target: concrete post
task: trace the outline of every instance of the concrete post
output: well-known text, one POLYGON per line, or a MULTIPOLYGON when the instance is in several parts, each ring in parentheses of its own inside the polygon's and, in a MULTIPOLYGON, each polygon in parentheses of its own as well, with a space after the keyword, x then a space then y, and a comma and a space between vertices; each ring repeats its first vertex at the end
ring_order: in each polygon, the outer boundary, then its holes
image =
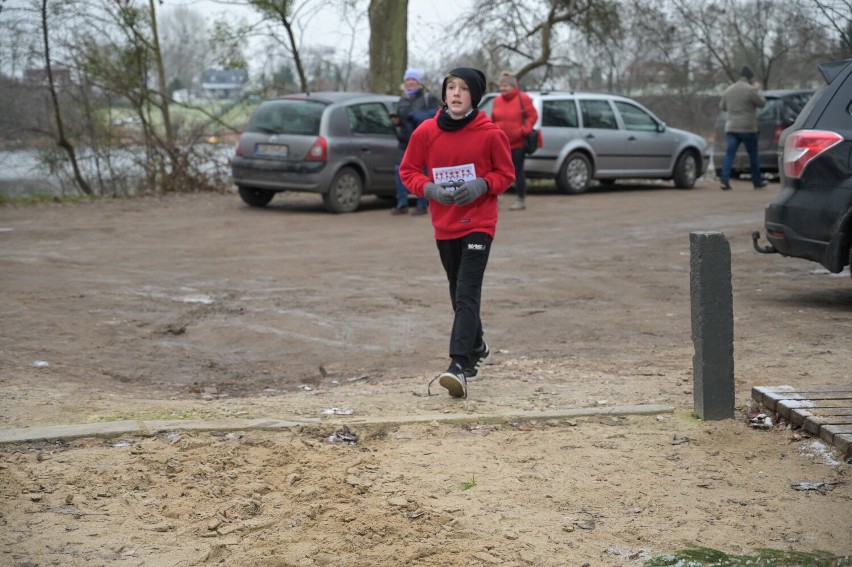
POLYGON ((690 274, 692 334, 695 352, 693 359, 694 409, 699 418, 706 420, 730 419, 734 417, 735 395, 733 345, 733 315, 731 273, 731 255, 729 243, 722 232, 691 232, 690 237, 690 274))

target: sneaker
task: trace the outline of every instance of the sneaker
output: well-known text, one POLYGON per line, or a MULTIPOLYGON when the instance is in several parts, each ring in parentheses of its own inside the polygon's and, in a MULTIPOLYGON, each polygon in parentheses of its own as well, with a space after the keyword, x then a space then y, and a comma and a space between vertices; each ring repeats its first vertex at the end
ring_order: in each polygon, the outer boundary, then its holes
POLYGON ((510 210, 524 210, 525 208, 525 200, 523 199, 518 199, 510 206, 510 210))
POLYGON ((448 390, 450 396, 460 398, 466 398, 466 379, 465 374, 462 368, 459 364, 454 362, 449 367, 449 368, 438 376, 439 384, 448 390))
POLYGON ((425 207, 420 207, 418 206, 412 210, 410 214, 414 216, 423 215, 427 213, 429 208, 425 207))
POLYGON ((473 358, 474 356, 472 367, 464 369, 465 377, 467 381, 477 379, 480 375, 484 365, 490 356, 490 350, 487 344, 483 342, 483 349, 478 352, 474 352, 473 358))
POLYGON ((391 210, 391 215, 403 215, 408 213, 408 207, 395 207, 395 208, 391 210))
POLYGON ((754 185, 754 189, 757 190, 765 188, 768 184, 766 181, 762 181, 758 184, 754 185))
POLYGON ((729 184, 728 182, 723 182, 721 185, 721 190, 728 191, 732 190, 732 188, 729 184))

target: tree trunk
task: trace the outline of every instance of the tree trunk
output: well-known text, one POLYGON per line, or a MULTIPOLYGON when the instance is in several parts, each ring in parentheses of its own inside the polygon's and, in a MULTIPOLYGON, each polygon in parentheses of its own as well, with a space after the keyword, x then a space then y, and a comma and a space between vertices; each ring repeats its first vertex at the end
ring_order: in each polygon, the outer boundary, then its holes
POLYGON ((369 11, 370 35, 370 90, 375 93, 400 94, 400 85, 407 63, 408 52, 407 45, 407 26, 408 0, 370 0, 369 11))
MULTIPOLYGON (((159 41, 154 0, 149 0, 149 6, 151 22, 152 42, 152 53, 156 67, 158 86, 157 106, 162 117, 165 142, 165 149, 168 155, 171 167, 171 172, 161 172, 164 179, 174 180, 182 169, 177 154, 173 127, 170 115, 169 104, 168 86, 166 82, 164 65, 159 41)), ((172 182, 167 182, 165 187, 169 190, 179 190, 181 187, 174 187, 172 182)))
POLYGON ((52 67, 48 29, 48 0, 43 0, 41 6, 41 19, 45 64, 57 131, 57 145, 67 153, 72 167, 76 184, 87 195, 92 195, 92 189, 83 176, 76 158, 75 148, 66 137, 52 67))

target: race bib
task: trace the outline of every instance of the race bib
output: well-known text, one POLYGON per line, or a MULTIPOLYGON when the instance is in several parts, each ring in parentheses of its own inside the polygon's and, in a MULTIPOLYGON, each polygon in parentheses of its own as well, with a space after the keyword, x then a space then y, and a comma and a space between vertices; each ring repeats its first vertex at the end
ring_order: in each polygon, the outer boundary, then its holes
POLYGON ((443 187, 454 189, 460 186, 464 183, 476 179, 475 165, 471 163, 457 166, 436 168, 432 168, 433 182, 443 187))

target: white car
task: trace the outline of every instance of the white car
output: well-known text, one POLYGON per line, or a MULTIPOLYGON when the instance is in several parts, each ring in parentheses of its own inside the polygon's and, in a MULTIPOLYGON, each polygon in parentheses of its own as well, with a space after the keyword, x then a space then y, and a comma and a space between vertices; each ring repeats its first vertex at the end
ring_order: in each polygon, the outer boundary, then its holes
MULTIPOLYGON (((524 171, 528 178, 555 178, 557 189, 563 193, 578 194, 587 191, 593 178, 604 184, 612 184, 618 179, 632 179, 643 178, 673 180, 677 188, 690 189, 707 168, 710 161, 710 148, 702 136, 668 126, 637 101, 622 96, 597 93, 543 91, 526 93, 532 98, 539 115, 536 125, 542 132, 542 147, 526 157, 524 171)), ((489 114, 497 93, 488 93, 479 108, 489 114)))

